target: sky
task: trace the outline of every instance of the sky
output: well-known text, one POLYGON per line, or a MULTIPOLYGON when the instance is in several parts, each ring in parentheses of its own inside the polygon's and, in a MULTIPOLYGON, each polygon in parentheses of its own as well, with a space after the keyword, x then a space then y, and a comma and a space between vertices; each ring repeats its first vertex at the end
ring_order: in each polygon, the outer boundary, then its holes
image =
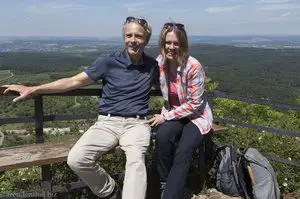
POLYGON ((98 37, 121 36, 121 28, 127 16, 137 16, 145 18, 152 27, 153 35, 158 35, 162 27, 165 22, 178 22, 184 24, 189 35, 213 36, 244 35, 300 35, 300 0, 152 0, 71 0, 0 0, 0 36, 89 36, 98 37))

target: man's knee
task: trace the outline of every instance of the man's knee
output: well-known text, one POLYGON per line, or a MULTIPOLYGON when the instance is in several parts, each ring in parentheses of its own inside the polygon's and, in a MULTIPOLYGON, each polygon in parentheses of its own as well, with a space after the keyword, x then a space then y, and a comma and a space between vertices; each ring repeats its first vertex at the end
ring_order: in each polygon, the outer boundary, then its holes
POLYGON ((94 166, 95 161, 92 160, 86 157, 86 156, 82 150, 83 149, 79 150, 75 147, 73 147, 70 151, 67 158, 67 163, 70 168, 74 171, 79 171, 79 170, 87 168, 92 166, 93 164, 94 166))
POLYGON ((69 167, 73 170, 78 170, 80 167, 79 159, 77 158, 79 158, 76 153, 73 149, 74 148, 72 148, 69 153, 67 159, 67 163, 69 167))
POLYGON ((126 152, 126 164, 127 166, 140 167, 140 166, 144 167, 145 165, 145 152, 143 150, 139 149, 132 149, 127 151, 126 152))

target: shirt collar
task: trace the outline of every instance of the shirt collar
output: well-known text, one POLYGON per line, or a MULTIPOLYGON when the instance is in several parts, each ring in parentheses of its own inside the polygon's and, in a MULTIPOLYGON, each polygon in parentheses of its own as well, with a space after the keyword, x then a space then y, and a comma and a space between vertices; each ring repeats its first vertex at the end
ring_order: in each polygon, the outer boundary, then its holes
MULTIPOLYGON (((121 53, 121 58, 124 62, 124 64, 128 67, 132 65, 133 64, 130 58, 126 49, 121 53)), ((141 59, 140 59, 138 64, 136 65, 143 65, 145 62, 145 55, 143 52, 142 57, 141 59)))

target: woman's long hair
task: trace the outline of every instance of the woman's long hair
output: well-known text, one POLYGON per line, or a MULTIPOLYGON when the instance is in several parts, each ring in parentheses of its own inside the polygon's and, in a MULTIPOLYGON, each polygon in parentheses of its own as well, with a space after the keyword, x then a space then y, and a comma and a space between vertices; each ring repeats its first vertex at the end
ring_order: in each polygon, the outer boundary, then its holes
POLYGON ((177 28, 175 25, 171 27, 163 27, 160 33, 159 42, 159 47, 161 55, 165 58, 166 56, 165 49, 166 37, 169 32, 174 32, 177 37, 179 41, 179 53, 177 57, 177 62, 179 66, 183 66, 186 63, 189 56, 188 51, 189 49, 188 44, 188 40, 186 32, 184 29, 185 28, 177 28))

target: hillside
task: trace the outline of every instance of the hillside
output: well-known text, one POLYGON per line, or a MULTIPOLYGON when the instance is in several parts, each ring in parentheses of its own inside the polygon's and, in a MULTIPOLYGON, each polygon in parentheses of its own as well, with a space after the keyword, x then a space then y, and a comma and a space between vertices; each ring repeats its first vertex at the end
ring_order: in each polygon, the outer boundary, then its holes
MULTIPOLYGON (((219 84, 218 90, 239 94, 244 96, 268 99, 282 103, 295 104, 299 105, 300 85, 300 50, 292 49, 270 49, 248 48, 237 47, 221 45, 195 44, 190 47, 190 54, 200 60, 205 69, 207 75, 219 84)), ((17 76, 1 83, 10 83, 15 82, 28 83, 26 76, 30 76, 34 73, 37 79, 29 77, 31 83, 38 80, 41 73, 47 73, 49 80, 55 79, 75 73, 80 71, 79 67, 83 65, 88 65, 92 63, 97 56, 110 53, 120 48, 109 48, 106 51, 102 50, 94 52, 70 53, 48 52, 12 52, 0 53, 0 70, 10 70, 15 74, 22 74, 21 81, 17 76)), ((157 47, 146 48, 146 52, 153 56, 157 56, 158 51, 157 47)))

